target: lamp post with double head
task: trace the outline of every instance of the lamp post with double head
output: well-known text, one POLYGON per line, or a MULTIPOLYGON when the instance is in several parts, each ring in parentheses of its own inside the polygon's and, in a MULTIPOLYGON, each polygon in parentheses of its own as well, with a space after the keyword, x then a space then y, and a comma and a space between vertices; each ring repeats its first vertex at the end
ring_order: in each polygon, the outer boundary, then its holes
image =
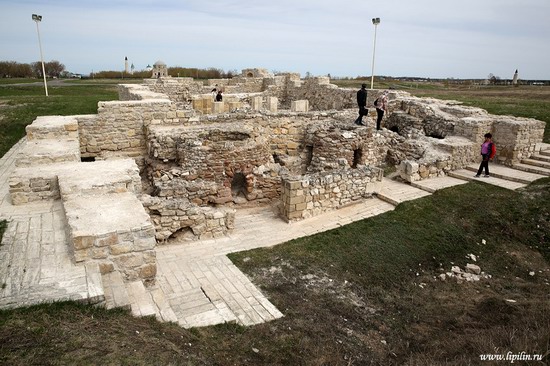
POLYGON ((371 77, 371 83, 370 87, 371 91, 373 89, 374 75, 375 54, 376 44, 376 33, 378 24, 380 24, 380 18, 372 18, 372 22, 374 26, 375 31, 374 32, 373 52, 372 64, 371 77))
POLYGON ((36 22, 38 38, 39 42, 40 55, 41 59, 42 68, 44 83, 45 91, 45 95, 48 96, 47 82, 46 79, 45 68, 44 64, 43 57, 41 42, 40 36, 39 27, 38 23, 42 21, 42 15, 32 14, 32 20, 36 22))

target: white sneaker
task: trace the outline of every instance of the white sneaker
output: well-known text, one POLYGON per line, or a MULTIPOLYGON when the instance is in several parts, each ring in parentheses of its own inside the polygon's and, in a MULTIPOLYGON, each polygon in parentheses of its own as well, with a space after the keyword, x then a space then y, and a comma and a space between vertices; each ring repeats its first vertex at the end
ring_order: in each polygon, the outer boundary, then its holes
POLYGON ((476 178, 479 178, 481 176, 477 174, 472 177, 476 178))
POLYGON ((482 177, 487 178, 491 177, 489 176, 491 175, 486 174, 482 177))

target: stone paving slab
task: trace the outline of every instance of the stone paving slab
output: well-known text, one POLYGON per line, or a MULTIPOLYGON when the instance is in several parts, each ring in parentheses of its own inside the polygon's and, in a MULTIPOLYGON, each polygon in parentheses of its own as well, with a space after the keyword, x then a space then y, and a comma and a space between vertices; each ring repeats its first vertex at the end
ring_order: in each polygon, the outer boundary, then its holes
POLYGON ((521 163, 513 164, 513 168, 518 170, 521 171, 544 176, 550 176, 550 169, 533 165, 521 163))
POLYGON ((516 189, 525 187, 527 184, 499 178, 493 176, 488 178, 483 177, 477 178, 474 177, 475 173, 470 170, 464 169, 459 170, 453 171, 449 173, 451 176, 459 179, 463 179, 469 181, 473 181, 475 180, 481 182, 498 186, 504 188, 512 190, 516 190, 516 189))
POLYGON ((377 193, 377 197, 394 205, 398 205, 400 203, 411 200, 416 199, 430 195, 431 193, 421 189, 411 186, 411 185, 395 181, 383 177, 382 185, 382 189, 377 193))
POLYGON ((438 190, 443 189, 450 187, 467 183, 468 181, 448 176, 440 177, 418 181, 411 183, 411 186, 424 190, 430 193, 434 193, 438 190))
MULTIPOLYGON (((490 164, 489 167, 490 175, 493 177, 527 184, 538 179, 546 177, 543 175, 519 170, 511 168, 506 166, 494 164, 490 164)), ((469 171, 475 173, 471 175, 474 175, 478 170, 480 164, 473 164, 465 168, 469 171)))
POLYGON ((8 217, 9 222, 0 247, 0 307, 14 307, 61 300, 74 300, 92 303, 102 301, 104 297, 103 290, 100 286, 98 269, 91 266, 75 265, 70 258, 68 242, 64 227, 62 208, 59 202, 51 203, 49 212, 29 212, 25 215, 15 215, 8 217))

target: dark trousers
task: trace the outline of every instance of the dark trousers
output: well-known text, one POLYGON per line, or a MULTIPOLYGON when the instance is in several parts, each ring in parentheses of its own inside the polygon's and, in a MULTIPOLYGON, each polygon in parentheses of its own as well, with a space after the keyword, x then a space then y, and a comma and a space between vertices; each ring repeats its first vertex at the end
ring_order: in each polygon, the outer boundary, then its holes
POLYGON ((383 118, 384 112, 384 110, 378 108, 376 109, 377 113, 376 129, 378 130, 382 129, 380 127, 381 122, 383 118))
POLYGON ((355 121, 356 124, 362 123, 362 117, 366 115, 368 115, 368 109, 365 108, 365 106, 360 106, 359 109, 359 115, 357 119, 355 121))
POLYGON ((477 175, 481 175, 481 174, 484 168, 485 170, 485 174, 488 175, 489 175, 489 155, 487 154, 485 154, 481 156, 483 157, 483 158, 478 170, 477 175))

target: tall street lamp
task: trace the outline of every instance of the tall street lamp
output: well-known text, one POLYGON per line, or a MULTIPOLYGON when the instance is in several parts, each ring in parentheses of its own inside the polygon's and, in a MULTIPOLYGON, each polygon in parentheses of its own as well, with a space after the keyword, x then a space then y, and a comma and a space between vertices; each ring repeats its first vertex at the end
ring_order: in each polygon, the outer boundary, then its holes
POLYGON ((47 82, 46 79, 45 68, 44 64, 43 57, 41 42, 39 28, 38 24, 42 19, 42 15, 32 14, 32 20, 36 22, 39 45, 42 68, 43 75, 45 90, 45 95, 48 96, 47 82))
POLYGON ((376 33, 378 24, 380 24, 380 18, 372 18, 372 22, 375 28, 374 34, 373 53, 372 63, 371 78, 371 84, 370 88, 371 90, 373 89, 374 75, 375 54, 376 44, 376 33))

